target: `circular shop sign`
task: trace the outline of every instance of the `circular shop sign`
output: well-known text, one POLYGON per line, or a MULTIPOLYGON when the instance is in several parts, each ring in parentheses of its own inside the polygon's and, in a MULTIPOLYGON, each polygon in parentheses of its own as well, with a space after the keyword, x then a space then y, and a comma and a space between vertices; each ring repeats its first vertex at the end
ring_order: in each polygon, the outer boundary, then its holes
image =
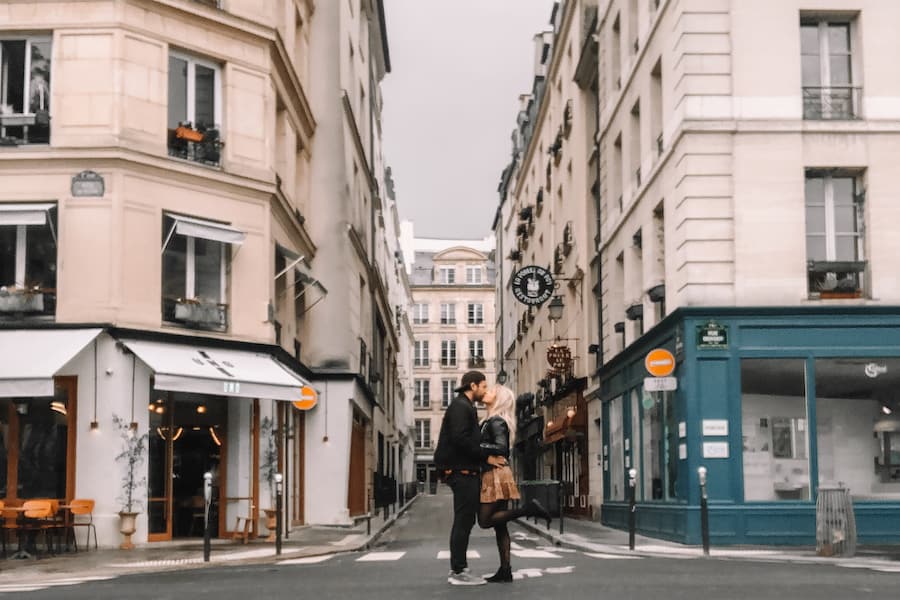
POLYGON ((555 286, 554 279, 549 271, 541 267, 532 265, 524 267, 514 274, 512 285, 513 296, 521 303, 532 306, 541 305, 551 297, 555 286))

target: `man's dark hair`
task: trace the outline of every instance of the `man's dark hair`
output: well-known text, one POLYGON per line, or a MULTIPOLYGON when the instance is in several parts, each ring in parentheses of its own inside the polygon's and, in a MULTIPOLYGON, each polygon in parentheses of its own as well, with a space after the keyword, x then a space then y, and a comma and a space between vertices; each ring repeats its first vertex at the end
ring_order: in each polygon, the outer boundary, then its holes
POLYGON ((471 390, 471 385, 480 385, 480 383, 486 380, 486 376, 480 371, 473 370, 465 373, 462 378, 460 386, 454 390, 458 393, 463 393, 471 390))

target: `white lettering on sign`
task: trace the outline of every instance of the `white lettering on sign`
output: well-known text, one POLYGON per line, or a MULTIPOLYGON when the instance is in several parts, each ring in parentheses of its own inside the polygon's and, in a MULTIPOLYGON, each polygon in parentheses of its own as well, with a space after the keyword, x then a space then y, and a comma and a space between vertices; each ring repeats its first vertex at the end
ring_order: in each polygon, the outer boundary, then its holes
POLYGON ((703 442, 703 458, 729 458, 729 448, 727 442, 703 442))
POLYGON ((687 447, 685 443, 681 443, 678 448, 679 454, 679 459, 682 460, 686 460, 687 458, 687 447))
POLYGON ((678 430, 679 438, 685 438, 686 436, 686 422, 682 421, 678 423, 678 430))
POLYGON ((728 436, 728 421, 724 420, 704 419, 702 422, 702 434, 705 436, 728 436))
POLYGON ((673 391, 677 389, 677 378, 673 377, 648 377, 644 379, 644 390, 650 392, 669 391, 673 391))
POLYGON ((226 381, 222 383, 224 388, 224 393, 229 394, 240 394, 240 382, 226 381))

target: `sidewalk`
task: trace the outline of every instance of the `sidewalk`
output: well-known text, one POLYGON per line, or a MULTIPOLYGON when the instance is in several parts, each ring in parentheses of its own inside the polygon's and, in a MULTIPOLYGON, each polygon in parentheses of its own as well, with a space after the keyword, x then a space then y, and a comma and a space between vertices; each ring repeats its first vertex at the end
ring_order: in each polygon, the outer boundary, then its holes
POLYGON ((127 574, 168 571, 229 565, 241 565, 263 563, 361 550, 370 547, 420 496, 416 496, 385 520, 382 510, 372 516, 370 525, 364 518, 351 527, 327 526, 307 526, 296 528, 282 542, 282 555, 276 558, 274 543, 256 540, 245 545, 227 540, 212 540, 210 563, 203 563, 203 539, 195 538, 182 541, 147 544, 130 551, 115 549, 84 550, 26 560, 0 559, 0 585, 38 583, 77 579, 105 579, 127 574))
MULTIPOLYGON (((636 535, 634 552, 629 549, 628 532, 608 527, 596 522, 570 518, 565 518, 563 525, 563 534, 559 534, 559 520, 553 520, 549 531, 543 523, 538 525, 522 518, 517 522, 524 528, 546 539, 555 545, 599 554, 673 558, 703 558, 702 546, 693 546, 636 535)), ((862 568, 886 572, 900 573, 900 546, 858 546, 856 556, 851 558, 835 557, 823 557, 816 555, 814 547, 755 546, 723 546, 710 548, 710 559, 734 559, 767 562, 785 562, 836 565, 851 568, 862 568)))

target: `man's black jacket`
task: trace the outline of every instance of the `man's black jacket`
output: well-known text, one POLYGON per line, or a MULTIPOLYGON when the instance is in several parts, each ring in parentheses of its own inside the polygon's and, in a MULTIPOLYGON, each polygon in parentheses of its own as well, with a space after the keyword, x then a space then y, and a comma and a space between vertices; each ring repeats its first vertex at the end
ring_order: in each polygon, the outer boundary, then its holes
POLYGON ((476 410, 472 402, 464 395, 460 394, 452 400, 444 415, 434 458, 437 470, 467 470, 478 472, 482 469, 486 457, 492 454, 501 454, 497 451, 481 448, 481 431, 478 425, 478 419, 476 410))

